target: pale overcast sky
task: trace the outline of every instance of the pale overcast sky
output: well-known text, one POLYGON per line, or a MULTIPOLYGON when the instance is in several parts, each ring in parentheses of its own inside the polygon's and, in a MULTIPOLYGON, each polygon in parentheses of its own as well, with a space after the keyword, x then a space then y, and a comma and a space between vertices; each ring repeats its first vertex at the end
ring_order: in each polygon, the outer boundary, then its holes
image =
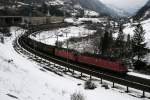
POLYGON ((110 4, 115 6, 119 8, 121 8, 127 11, 137 9, 145 4, 148 0, 99 0, 102 1, 104 3, 110 4))

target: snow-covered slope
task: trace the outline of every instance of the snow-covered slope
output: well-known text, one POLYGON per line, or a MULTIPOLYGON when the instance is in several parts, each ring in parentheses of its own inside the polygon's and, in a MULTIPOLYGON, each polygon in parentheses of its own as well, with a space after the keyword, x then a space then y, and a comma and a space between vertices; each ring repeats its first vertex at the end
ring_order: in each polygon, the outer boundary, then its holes
POLYGON ((116 12, 118 16, 124 17, 128 17, 133 15, 133 14, 126 11, 111 4, 107 4, 107 6, 111 8, 112 10, 116 12))
POLYGON ((150 18, 150 0, 148 0, 148 2, 144 5, 146 6, 144 6, 138 11, 134 17, 136 19, 140 19, 144 20, 150 18))
MULTIPOLYGON (((145 37, 146 40, 144 41, 148 42, 148 45, 147 45, 150 49, 150 19, 146 20, 141 22, 141 23, 143 27, 146 32, 145 37)), ((128 34, 133 35, 134 34, 133 30, 136 28, 134 27, 129 24, 127 24, 125 29, 123 30, 125 34, 128 34)))
POLYGON ((50 5, 63 5, 64 3, 64 1, 60 0, 47 0, 49 1, 45 1, 50 5))
MULTIPOLYGON (((146 20, 141 22, 141 23, 146 33, 145 34, 145 42, 147 42, 147 47, 150 48, 150 19, 146 20)), ((134 27, 130 24, 126 24, 126 26, 124 30, 122 31, 126 34, 131 34, 129 35, 133 36, 135 27, 134 27)), ((150 64, 150 54, 148 54, 145 56, 145 60, 148 61, 146 62, 150 64)), ((134 22, 134 24, 135 24, 135 23, 134 22)))
POLYGON ((98 17, 100 14, 94 11, 89 10, 85 10, 84 13, 85 16, 92 17, 98 17))
MULTIPOLYGON (((84 27, 86 26, 77 26, 79 27, 73 26, 69 26, 71 27, 62 28, 49 31, 44 31, 35 35, 37 36, 35 37, 31 35, 30 38, 34 39, 43 43, 50 45, 55 45, 55 43, 57 40, 57 35, 58 37, 58 41, 63 42, 64 42, 68 39, 72 37, 84 37, 94 33, 95 32, 97 31, 95 30, 89 30, 84 27)), ((66 47, 65 45, 64 47, 66 47)))
MULTIPOLYGON (((0 44, 0 53, 1 51, 0 60, 0 100, 70 100, 70 95, 76 92, 76 93, 80 92, 85 98, 85 100, 99 100, 100 98, 104 100, 119 100, 117 99, 124 100, 141 100, 141 99, 134 97, 122 92, 123 93, 117 92, 120 91, 125 91, 111 88, 107 90, 100 85, 98 80, 94 82, 97 84, 97 88, 94 90, 85 90, 84 87, 84 81, 68 76, 72 74, 67 73, 69 74, 67 75, 62 73, 63 76, 61 76, 57 75, 52 72, 45 71, 43 70, 39 70, 43 68, 39 67, 44 65, 40 64, 39 64, 29 59, 25 56, 18 54, 14 49, 12 44, 15 37, 19 34, 24 33, 24 30, 17 30, 19 29, 14 27, 10 29, 13 35, 12 37, 5 38, 5 44, 0 44)), ((109 84, 109 88, 112 85, 107 82, 105 82, 105 84, 109 84)))
POLYGON ((131 16, 135 15, 136 12, 142 7, 143 7, 148 0, 99 0, 102 2, 106 5, 115 10, 116 10, 120 15, 122 13, 119 13, 123 11, 125 15, 126 15, 126 14, 131 16), (118 12, 119 8, 121 10, 118 12))

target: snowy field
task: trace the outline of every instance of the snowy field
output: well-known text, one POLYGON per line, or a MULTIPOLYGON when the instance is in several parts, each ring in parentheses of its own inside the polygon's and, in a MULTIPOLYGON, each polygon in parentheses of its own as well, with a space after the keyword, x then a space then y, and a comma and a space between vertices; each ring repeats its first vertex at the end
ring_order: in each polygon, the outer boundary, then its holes
MULTIPOLYGON (((97 88, 94 90, 85 90, 84 87, 84 81, 68 76, 70 75, 63 74, 63 76, 60 76, 48 71, 40 71, 41 67, 35 62, 31 60, 27 59, 27 57, 23 57, 23 56, 18 54, 14 49, 12 44, 14 39, 16 35, 23 33, 23 30, 14 31, 18 29, 14 27, 10 29, 13 34, 14 35, 10 38, 6 38, 5 40, 5 44, 0 44, 0 53, 1 51, 0 58, 0 100, 70 100, 70 95, 76 92, 79 92, 84 95, 85 99, 86 100, 142 100, 140 99, 142 98, 137 98, 126 93, 122 92, 120 93, 121 90, 111 88, 106 90, 105 88, 101 87, 101 86, 98 81, 94 82, 97 84, 97 88), (81 84, 82 85, 77 85, 77 84, 81 84)), ((143 100, 147 100, 149 99, 141 99, 143 100)))
POLYGON ((30 38, 43 43, 50 45, 55 45, 56 41, 62 42, 62 47, 66 49, 68 44, 68 48, 71 49, 77 50, 79 52, 89 52, 93 53, 96 48, 93 44, 95 40, 90 39, 90 37, 85 39, 84 38, 90 35, 92 35, 97 31, 95 30, 87 29, 86 25, 79 25, 81 24, 85 21, 91 21, 93 23, 101 23, 106 22, 106 19, 104 18, 77 18, 79 19, 73 18, 67 18, 66 17, 65 22, 75 24, 75 26, 70 26, 65 28, 61 28, 48 31, 45 31, 37 33, 30 35, 30 38), (79 38, 81 39, 77 41, 79 42, 70 42, 70 40, 67 44, 67 40, 71 38, 79 38))
POLYGON ((85 21, 91 21, 93 23, 97 23, 106 22, 107 21, 106 18, 77 18, 79 19, 73 18, 66 18, 64 21, 68 23, 79 24, 83 23, 85 21))
POLYGON ((68 44, 68 48, 71 49, 77 50, 79 52, 86 52, 93 51, 94 46, 93 43, 92 45, 93 41, 89 39, 84 39, 84 37, 86 37, 90 35, 93 35, 96 31, 97 30, 92 30, 88 29, 83 25, 81 26, 70 26, 65 28, 61 28, 48 31, 44 31, 30 35, 30 38, 43 43, 50 45, 55 45, 56 41, 62 42, 62 47, 66 49, 68 44), (67 40, 71 38, 81 38, 77 41, 79 42, 70 42, 70 40, 67 44, 67 40))
POLYGON ((65 42, 67 39, 75 37, 85 37, 94 33, 95 32, 97 31, 95 30, 90 30, 86 28, 84 27, 86 26, 68 26, 70 27, 56 29, 48 31, 44 31, 39 33, 36 33, 36 35, 32 34, 34 35, 30 35, 30 38, 34 39, 43 43, 51 45, 55 45, 55 44, 58 38, 58 41, 63 42, 65 42))

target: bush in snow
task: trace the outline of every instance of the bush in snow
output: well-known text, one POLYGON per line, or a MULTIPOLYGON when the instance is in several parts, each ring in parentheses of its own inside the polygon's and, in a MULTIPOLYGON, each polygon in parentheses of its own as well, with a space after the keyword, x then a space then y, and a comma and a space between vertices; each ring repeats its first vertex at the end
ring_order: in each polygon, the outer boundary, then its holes
POLYGON ((81 40, 80 38, 76 37, 71 37, 69 40, 69 42, 75 43, 81 40))
POLYGON ((134 63, 134 66, 136 70, 140 70, 145 69, 146 65, 146 63, 142 61, 138 60, 134 63))
POLYGON ((71 96, 71 100, 85 100, 84 96, 82 95, 84 94, 78 93, 73 93, 71 96))
POLYGON ((62 47, 63 43, 59 41, 56 41, 55 45, 58 47, 62 47))
POLYGON ((150 71, 150 65, 146 65, 148 66, 146 68, 149 73, 150 71))
POLYGON ((107 84, 103 84, 102 87, 106 88, 104 89, 109 89, 109 86, 107 84))
POLYGON ((96 86, 91 80, 87 80, 84 85, 84 88, 87 89, 95 89, 96 87, 96 86))

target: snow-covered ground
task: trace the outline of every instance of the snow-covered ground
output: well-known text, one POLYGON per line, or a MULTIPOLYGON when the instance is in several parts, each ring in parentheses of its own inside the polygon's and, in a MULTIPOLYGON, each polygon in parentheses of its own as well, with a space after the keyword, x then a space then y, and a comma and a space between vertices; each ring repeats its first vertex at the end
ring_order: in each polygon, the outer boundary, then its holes
MULTIPOLYGON (((126 93, 122 92, 123 93, 117 92, 120 90, 116 89, 111 89, 113 88, 107 89, 107 90, 102 87, 101 86, 98 81, 96 82, 97 86, 98 87, 94 90, 85 90, 84 87, 84 81, 82 80, 76 79, 65 74, 62 76, 57 75, 51 72, 45 71, 40 71, 41 67, 35 62, 31 60, 27 59, 27 57, 19 54, 15 51, 12 44, 15 37, 19 34, 23 33, 23 30, 14 31, 18 29, 14 27, 10 29, 13 34, 13 36, 9 38, 5 38, 5 44, 0 44, 0 53, 1 51, 0 58, 0 100, 51 100, 70 100, 70 95, 76 92, 79 92, 84 95, 85 99, 86 100, 101 100, 99 99, 106 100, 141 100, 141 98, 137 98, 126 93), (77 85, 77 84, 81 84, 82 85, 77 85)), ((142 99, 145 100, 147 99, 142 99)))
POLYGON ((128 74, 134 76, 143 78, 148 79, 150 80, 150 75, 138 74, 140 73, 132 72, 128 72, 128 74))
POLYGON ((50 0, 45 2, 47 3, 45 4, 52 5, 63 5, 64 3, 64 1, 60 0, 50 0))
MULTIPOLYGON (((79 19, 73 18, 66 18, 64 21, 68 23, 79 24, 83 23, 85 21, 90 21, 94 23, 99 23, 108 21, 107 20, 107 18, 102 18, 104 17, 100 18, 77 18, 79 19)), ((91 13, 92 13, 92 12, 91 11, 91 13)))
POLYGON ((63 42, 68 39, 72 37, 72 38, 75 37, 85 37, 94 33, 95 32, 97 31, 95 30, 90 30, 86 28, 84 27, 86 26, 68 26, 70 27, 56 29, 48 31, 43 31, 35 35, 30 35, 30 38, 34 39, 43 43, 51 45, 55 45, 55 44, 58 38, 58 41, 63 42))
POLYGON ((84 12, 85 16, 91 16, 92 17, 93 16, 98 17, 99 15, 100 14, 94 11, 89 10, 85 10, 84 12))
POLYGON ((58 41, 63 43, 62 46, 63 48, 67 48, 67 44, 68 45, 68 48, 71 49, 77 50, 79 52, 93 52, 94 50, 93 51, 94 46, 93 43, 92 45, 93 41, 89 39, 84 39, 84 37, 94 34, 96 31, 97 30, 92 30, 88 29, 83 25, 81 26, 70 26, 65 28, 61 28, 48 31, 43 31, 38 33, 34 33, 37 35, 30 35, 30 38, 35 39, 33 40, 39 41, 46 44, 51 45, 55 45, 56 41, 58 40, 58 41), (67 40, 71 38, 81 38, 77 41, 79 42, 69 42, 67 43, 67 40))

